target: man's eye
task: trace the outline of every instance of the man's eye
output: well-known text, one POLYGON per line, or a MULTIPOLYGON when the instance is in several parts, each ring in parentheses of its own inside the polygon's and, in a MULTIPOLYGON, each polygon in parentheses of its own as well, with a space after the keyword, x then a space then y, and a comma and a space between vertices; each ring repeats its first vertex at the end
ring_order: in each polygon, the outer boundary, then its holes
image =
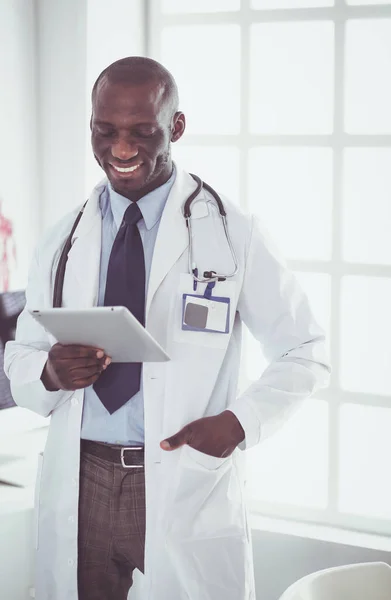
POLYGON ((156 132, 156 131, 152 130, 154 131, 148 130, 150 131, 144 130, 140 131, 136 131, 135 133, 138 137, 145 138, 150 138, 154 136, 156 132))
POLYGON ((96 132, 99 136, 104 137, 112 137, 115 135, 115 131, 113 130, 103 130, 97 129, 96 132))

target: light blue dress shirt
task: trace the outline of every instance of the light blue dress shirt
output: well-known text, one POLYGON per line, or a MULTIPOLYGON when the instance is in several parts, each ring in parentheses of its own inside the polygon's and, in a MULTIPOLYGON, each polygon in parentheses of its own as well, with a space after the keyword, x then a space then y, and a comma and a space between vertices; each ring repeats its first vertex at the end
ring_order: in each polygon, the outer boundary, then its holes
MULTIPOLYGON (((81 434, 81 438, 102 442, 125 445, 144 445, 144 409, 142 381, 140 391, 136 394, 124 405, 111 415, 101 403, 92 386, 85 389, 81 434)), ((106 193, 102 194, 100 201, 102 217, 102 237, 98 305, 103 307, 106 284, 108 266, 111 250, 126 209, 130 203, 128 199, 118 194, 109 185, 106 193)), ((148 285, 153 253, 160 220, 170 191, 175 180, 175 170, 168 181, 139 200, 138 205, 144 218, 137 223, 142 240, 144 252, 146 276, 146 289, 148 285)))

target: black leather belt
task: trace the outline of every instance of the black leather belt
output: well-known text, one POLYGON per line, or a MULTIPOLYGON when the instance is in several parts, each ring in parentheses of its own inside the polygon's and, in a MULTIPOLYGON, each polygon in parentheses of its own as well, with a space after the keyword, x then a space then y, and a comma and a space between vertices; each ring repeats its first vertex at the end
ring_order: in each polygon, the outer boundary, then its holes
POLYGON ((117 446, 81 439, 81 451, 90 454, 107 461, 122 465, 125 468, 139 468, 144 467, 144 447, 131 447, 117 446))

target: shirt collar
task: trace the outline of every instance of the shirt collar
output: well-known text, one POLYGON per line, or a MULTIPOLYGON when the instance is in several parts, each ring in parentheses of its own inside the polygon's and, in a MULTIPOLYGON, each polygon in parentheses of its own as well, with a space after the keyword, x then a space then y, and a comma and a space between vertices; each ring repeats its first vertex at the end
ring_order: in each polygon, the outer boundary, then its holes
MULTIPOLYGON (((172 187, 175 181, 176 171, 174 165, 173 171, 168 181, 159 187, 153 190, 141 198, 137 203, 143 216, 144 223, 148 230, 152 229, 161 218, 165 205, 172 187)), ((118 230, 122 222, 124 214, 131 201, 115 191, 109 182, 108 188, 110 204, 115 224, 118 230)))

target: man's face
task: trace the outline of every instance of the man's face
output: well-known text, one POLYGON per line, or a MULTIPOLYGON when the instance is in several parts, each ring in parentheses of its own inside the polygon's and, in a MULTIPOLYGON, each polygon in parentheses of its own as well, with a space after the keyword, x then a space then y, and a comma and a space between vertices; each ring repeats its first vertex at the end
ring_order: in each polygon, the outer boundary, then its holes
POLYGON ((96 160, 105 172, 114 190, 133 201, 137 200, 166 181, 170 175, 172 168, 170 149, 170 142, 179 139, 184 131, 185 123, 183 113, 178 113, 173 117, 169 103, 165 102, 163 96, 163 87, 157 83, 151 82, 140 85, 114 84, 105 79, 99 87, 94 98, 91 122, 92 146, 96 160))

